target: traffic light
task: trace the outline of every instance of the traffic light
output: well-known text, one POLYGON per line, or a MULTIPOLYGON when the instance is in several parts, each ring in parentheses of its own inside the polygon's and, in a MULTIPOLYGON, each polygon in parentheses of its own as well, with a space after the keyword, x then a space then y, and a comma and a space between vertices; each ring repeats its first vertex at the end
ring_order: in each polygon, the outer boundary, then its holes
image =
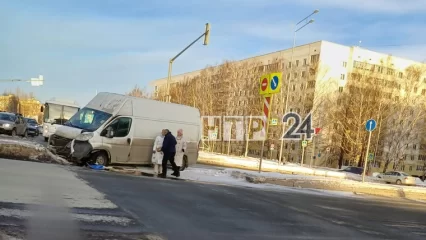
POLYGON ((208 45, 209 41, 210 31, 210 27, 209 23, 206 23, 206 27, 204 37, 204 41, 203 45, 208 45))

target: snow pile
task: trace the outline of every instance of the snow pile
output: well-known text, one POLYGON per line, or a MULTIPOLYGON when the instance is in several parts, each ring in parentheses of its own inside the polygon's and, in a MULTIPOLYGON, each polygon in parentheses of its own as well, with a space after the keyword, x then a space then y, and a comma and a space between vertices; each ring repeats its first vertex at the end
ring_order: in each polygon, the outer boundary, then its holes
POLYGON ((22 160, 27 160, 43 162, 52 162, 67 165, 71 164, 66 160, 60 157, 55 155, 39 143, 32 141, 27 140, 24 138, 22 139, 9 137, 11 138, 4 138, 0 139, 0 157, 5 158, 17 159, 22 160))
MULTIPOLYGON (((262 160, 262 170, 267 171, 274 171, 295 174, 299 174, 320 176, 338 178, 346 178, 347 174, 339 171, 335 169, 331 171, 324 169, 317 169, 301 166, 297 164, 292 163, 288 163, 283 165, 279 165, 278 162, 269 160, 262 160)), ((242 158, 223 155, 203 152, 199 152, 199 162, 210 164, 214 164, 226 166, 231 167, 243 168, 248 169, 257 169, 259 166, 259 159, 253 158, 242 158)))
POLYGON ((0 139, 0 144, 15 145, 24 147, 28 148, 32 148, 38 151, 42 151, 45 150, 45 147, 40 144, 39 144, 35 142, 22 140, 10 139, 0 139))

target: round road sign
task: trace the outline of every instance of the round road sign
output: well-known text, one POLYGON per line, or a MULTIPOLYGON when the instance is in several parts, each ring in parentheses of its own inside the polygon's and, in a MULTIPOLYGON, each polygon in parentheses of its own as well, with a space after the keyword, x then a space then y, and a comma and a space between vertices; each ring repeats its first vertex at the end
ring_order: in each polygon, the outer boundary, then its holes
POLYGON ((270 86, 272 90, 275 90, 278 86, 279 80, 278 76, 274 76, 271 80, 270 86))
POLYGON ((261 83, 261 90, 264 91, 267 89, 268 83, 268 79, 266 78, 264 78, 261 83))

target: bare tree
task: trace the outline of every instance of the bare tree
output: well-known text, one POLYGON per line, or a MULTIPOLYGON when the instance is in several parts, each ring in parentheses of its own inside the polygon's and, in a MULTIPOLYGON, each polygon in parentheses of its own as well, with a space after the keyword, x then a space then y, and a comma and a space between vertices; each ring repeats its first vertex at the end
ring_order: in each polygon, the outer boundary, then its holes
POLYGON ((147 91, 145 87, 143 88, 141 88, 137 85, 135 85, 135 86, 130 92, 126 93, 126 95, 135 97, 144 98, 152 98, 151 94, 147 91))
POLYGON ((426 132, 424 127, 426 114, 426 109, 424 96, 425 92, 419 92, 419 89, 424 89, 425 85, 421 76, 425 73, 424 69, 418 66, 411 66, 406 69, 404 73, 399 73, 397 78, 398 86, 394 91, 393 98, 389 103, 389 112, 383 138, 385 157, 385 161, 383 172, 385 172, 392 161, 394 164, 392 169, 397 170, 402 165, 408 154, 420 147, 418 144, 421 138, 426 132))

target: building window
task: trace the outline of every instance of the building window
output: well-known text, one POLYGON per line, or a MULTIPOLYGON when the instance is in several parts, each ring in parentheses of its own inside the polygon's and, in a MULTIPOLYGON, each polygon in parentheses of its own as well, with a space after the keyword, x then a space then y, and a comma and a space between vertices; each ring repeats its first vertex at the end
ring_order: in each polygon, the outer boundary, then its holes
POLYGON ((403 78, 403 73, 401 72, 399 72, 398 76, 400 77, 398 78, 403 78))
POLYGON ((424 97, 426 94, 426 89, 422 89, 421 95, 422 94, 424 97))
POLYGON ((305 78, 306 76, 306 71, 302 71, 302 77, 305 78))
POLYGON ((339 91, 340 93, 343 92, 343 87, 339 87, 339 91))
POLYGON ((315 81, 308 81, 307 87, 310 88, 315 88, 315 81))
POLYGON ((296 90, 296 86, 297 85, 293 84, 292 89, 294 92, 296 90))
POLYGON ((298 73, 296 71, 294 74, 294 75, 295 80, 298 76, 298 73))
POLYGON ((409 166, 409 171, 412 171, 412 166, 409 166))
POLYGON ((345 80, 345 74, 341 74, 340 78, 341 80, 345 80))
POLYGON ((292 62, 288 62, 288 68, 291 68, 292 64, 292 62))
POLYGON ((418 89, 417 87, 414 87, 413 92, 416 93, 417 93, 418 89))
MULTIPOLYGON (((307 64, 307 59, 305 57, 304 62, 305 67, 307 64)), ((426 82, 426 79, 425 80, 426 82)))
POLYGON ((287 80, 290 80, 290 76, 291 76, 289 72, 287 75, 287 80))
POLYGON ((345 61, 343 61, 343 67, 347 67, 347 62, 345 61))
POLYGON ((416 144, 414 144, 413 147, 413 149, 416 149, 416 144))
POLYGON ((415 157, 414 155, 411 155, 411 159, 412 161, 416 158, 415 157))
POLYGON ((319 60, 319 54, 315 54, 317 55, 312 55, 311 58, 311 63, 313 64, 318 62, 319 60))
POLYGON ((300 66, 299 65, 299 60, 296 60, 296 67, 300 66))

